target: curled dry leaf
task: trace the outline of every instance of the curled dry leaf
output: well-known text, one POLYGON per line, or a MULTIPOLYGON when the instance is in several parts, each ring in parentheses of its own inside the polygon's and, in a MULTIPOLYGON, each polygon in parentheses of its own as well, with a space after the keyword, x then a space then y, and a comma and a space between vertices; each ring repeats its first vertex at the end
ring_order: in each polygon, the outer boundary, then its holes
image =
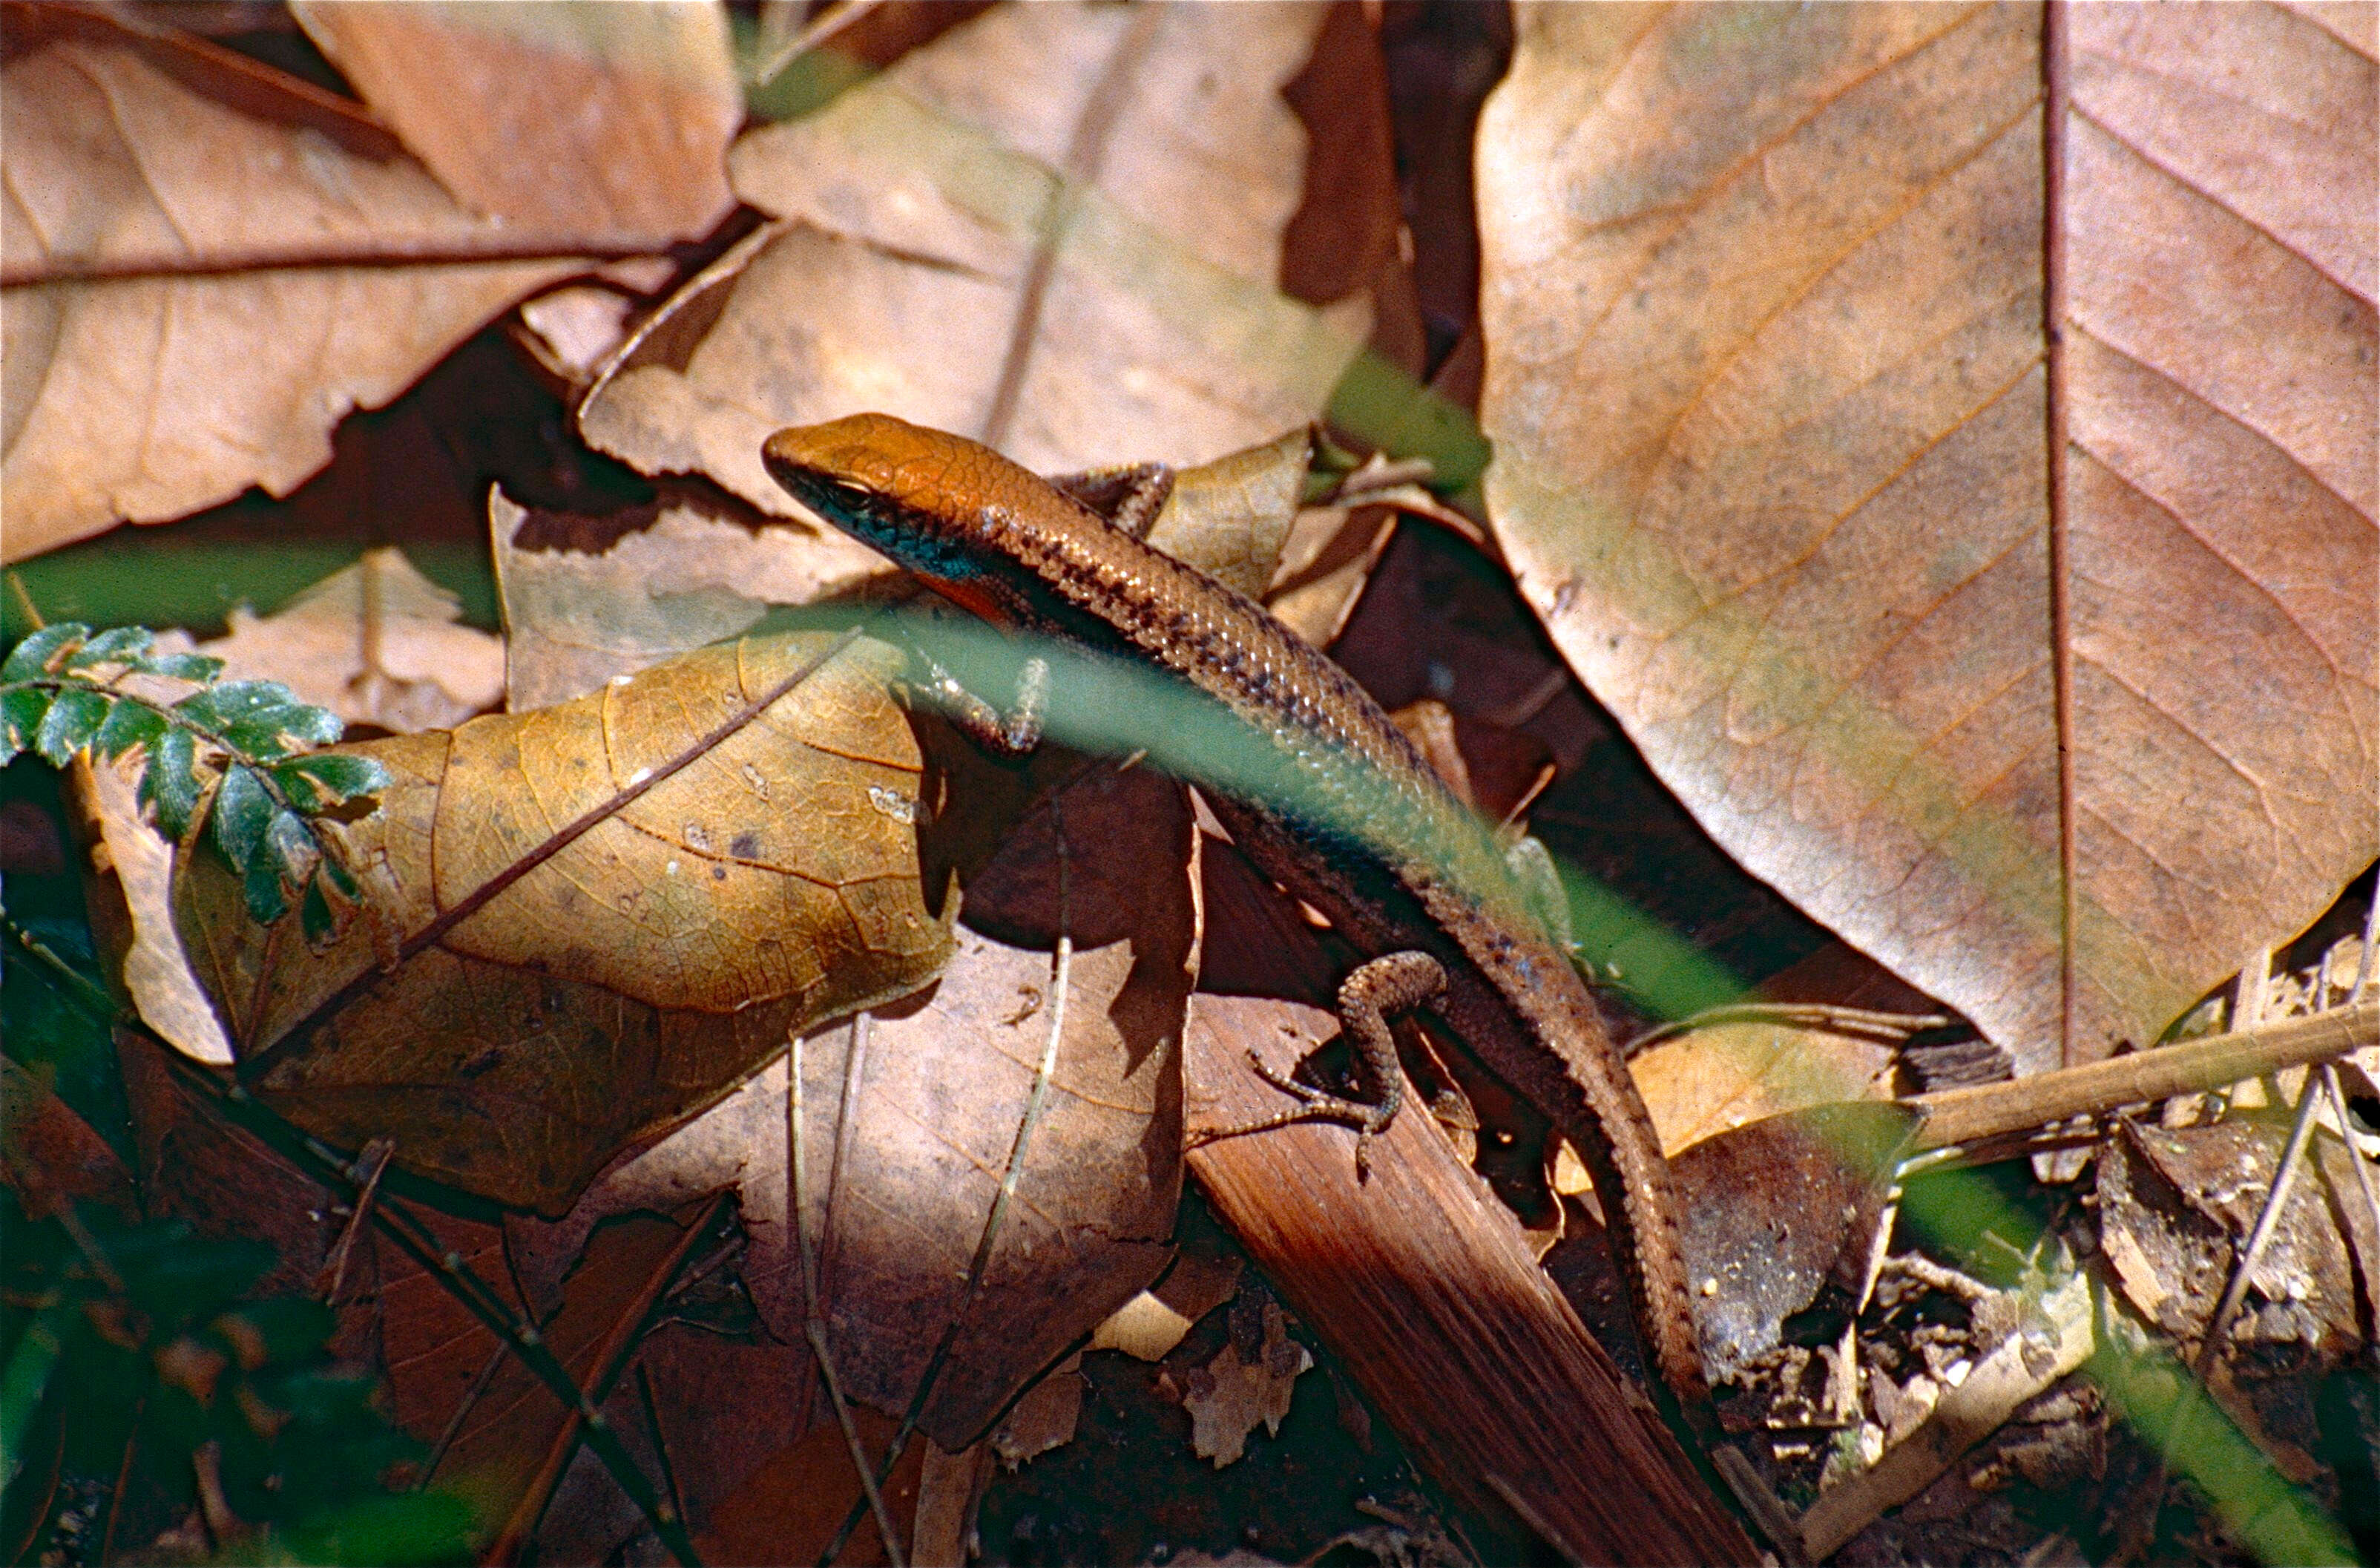
POLYGON ((486 319, 572 265, 547 261, 353 267, 301 264, 306 257, 471 253, 497 231, 459 206, 423 168, 381 145, 355 152, 356 126, 325 115, 321 92, 259 67, 241 75, 237 101, 207 71, 161 68, 207 46, 152 39, 110 42, 103 25, 85 16, 69 35, 14 56, 0 74, 0 132, 8 199, 0 204, 0 246, 8 282, 0 320, 0 473, 10 504, 3 557, 17 560, 115 525, 169 519, 258 486, 284 495, 330 459, 330 431, 350 408, 382 405, 486 319))
POLYGON ((2150 1039, 2256 945, 2305 926, 2380 849, 2370 789, 2380 743, 2375 622, 2375 56, 2373 8, 2050 6, 2018 6, 1532 7, 1480 136, 1490 501, 1506 551, 1562 651, 1715 838, 1807 911, 1973 1020, 2030 1071, 2150 1039))
POLYGON ((729 158, 737 195, 775 220, 696 280, 657 316, 579 412, 587 440, 647 472, 701 472, 774 517, 795 511, 759 466, 760 443, 776 429, 871 408, 984 438, 1031 468, 1052 472, 1138 459, 1194 464, 1306 421, 1318 412, 1364 337, 1364 297, 1319 310, 1277 293, 1284 228, 1300 203, 1305 139, 1279 91, 1308 55, 1326 8, 1313 6, 1115 7, 1058 4, 1000 7, 948 31, 817 115, 747 134, 729 158))
POLYGON ((335 5, 299 0, 291 9, 310 38, 450 191, 477 213, 550 233, 602 233, 656 249, 708 233, 733 207, 722 156, 743 116, 742 96, 731 65, 725 9, 716 3, 507 4, 421 0, 399 6, 335 5))
MULTIPOLYGON (((1157 1276, 1169 1258, 1181 1161, 1180 1040, 1196 952, 1189 812, 1179 787, 1150 773, 1099 766, 1056 794, 1067 851, 1060 862, 1047 798, 967 887, 966 914, 951 963, 929 999, 805 1040, 802 1084, 807 1236, 820 1259, 827 1333, 846 1393, 881 1411, 905 1412, 933 1354, 957 1324, 922 1428, 947 1450, 966 1447, 1026 1383, 1157 1276), (1052 1027, 1053 942, 1061 930, 1074 937, 1062 1031, 1043 1107, 971 1306, 965 1284, 1052 1027)), ((606 1173, 524 1259, 533 1293, 558 1277, 595 1227, 610 1217, 735 1185, 751 1248, 743 1270, 763 1318, 778 1336, 798 1343, 807 1310, 790 1202, 786 1066, 780 1062, 722 1104, 606 1173)))
POLYGON ((416 953, 401 947, 571 822, 650 775, 822 652, 826 638, 794 635, 707 649, 552 709, 344 748, 378 759, 395 777, 374 811, 345 828, 344 853, 364 886, 363 906, 323 951, 308 952, 293 918, 261 929, 247 919, 237 881, 209 856, 181 855, 174 892, 176 921, 260 1097, 299 1125, 341 1144, 393 1136, 399 1165, 508 1204, 558 1212, 620 1148, 712 1103, 784 1047, 790 1030, 916 989, 948 958, 951 900, 935 908, 920 884, 915 828, 921 764, 913 735, 883 688, 892 650, 855 643, 705 753, 535 867, 416 953))
POLYGON ((68 798, 86 820, 86 837, 92 841, 94 868, 103 881, 113 879, 119 899, 93 900, 93 918, 134 1008, 160 1037, 191 1059, 215 1065, 229 1065, 236 1057, 214 1005, 195 977, 171 910, 175 849, 144 816, 131 764, 126 759, 111 764, 79 760, 70 767, 68 798))

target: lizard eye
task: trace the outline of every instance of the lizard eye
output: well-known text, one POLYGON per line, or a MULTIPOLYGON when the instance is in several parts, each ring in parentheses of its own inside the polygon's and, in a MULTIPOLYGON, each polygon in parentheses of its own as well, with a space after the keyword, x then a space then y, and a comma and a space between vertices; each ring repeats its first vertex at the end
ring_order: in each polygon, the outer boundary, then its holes
POLYGON ((855 501, 872 499, 876 493, 872 487, 861 482, 838 478, 831 480, 836 491, 844 497, 855 501))

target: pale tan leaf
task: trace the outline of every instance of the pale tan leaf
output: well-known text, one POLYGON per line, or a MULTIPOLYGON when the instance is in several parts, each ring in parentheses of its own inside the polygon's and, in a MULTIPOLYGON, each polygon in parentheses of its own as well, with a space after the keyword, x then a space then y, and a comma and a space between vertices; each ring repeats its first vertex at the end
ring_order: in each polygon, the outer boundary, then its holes
POLYGON ((1870 1037, 1782 1024, 1729 1023, 1690 1031, 1654 1045, 1633 1059, 1630 1066, 1661 1136, 1664 1151, 1671 1156, 1704 1139, 1770 1115, 1838 1101, 1891 1098, 1895 1046, 1870 1037))
POLYGON ((9 504, 0 558, 19 559, 128 520, 161 521, 231 497, 253 484, 284 495, 330 458, 330 431, 350 408, 382 405, 482 322, 569 265, 547 261, 371 267, 285 265, 241 273, 258 258, 332 254, 472 253, 500 233, 463 210, 409 159, 361 155, 308 124, 264 118, 194 90, 128 47, 69 39, 14 59, 0 75, 0 145, 6 145, 0 247, 10 283, 0 315, 0 475, 9 504))
POLYGON ((462 624, 456 597, 421 575, 399 551, 392 547, 369 552, 361 560, 303 590, 267 617, 239 606, 230 611, 228 635, 198 646, 198 650, 225 661, 225 679, 271 679, 286 685, 305 702, 329 710, 345 720, 401 733, 452 726, 498 703, 504 693, 504 647, 494 636, 462 624))
POLYGON ((97 846, 105 863, 97 869, 118 882, 126 928, 109 946, 116 950, 122 983, 143 1020, 165 1041, 194 1060, 225 1067, 235 1060, 234 1049, 210 1000, 194 977, 173 913, 172 881, 175 849, 143 816, 129 767, 78 761, 71 775, 85 815, 99 831, 97 846))
POLYGON ((1276 574, 1285 541, 1295 519, 1308 467, 1311 444, 1307 432, 1301 429, 1177 474, 1174 488, 1148 535, 1148 543, 1254 598, 1261 596, 1276 574))
POLYGON ((1714 837, 1813 915, 1975 1022, 2030 1071, 2151 1039, 2252 949, 2303 928, 2380 849, 2371 789, 2380 748, 2375 594, 2374 75, 2368 6, 2325 22, 2277 6, 2062 6, 2046 67, 2043 12, 2026 6, 1546 6, 1527 10, 1513 69, 1481 122, 1489 496, 1507 553, 1564 653, 1714 837), (2043 326, 2054 271, 2064 336, 2054 352, 2043 326), (2044 79, 2071 94, 2053 126, 2044 79))
POLYGON ((596 6, 559 0, 430 0, 370 4, 299 0, 291 9, 308 34, 367 102, 455 196, 481 214, 551 232, 606 232, 655 248, 704 235, 733 208, 722 160, 744 110, 729 56, 727 18, 722 5, 674 0, 614 0, 596 6))
POLYGON ((798 523, 751 528, 699 497, 664 500, 649 526, 625 533, 601 554, 518 543, 533 515, 498 489, 491 491, 490 513, 494 565, 507 633, 504 675, 509 707, 516 712, 569 699, 664 658, 748 630, 772 604, 799 605, 883 569, 881 558, 838 531, 798 523))
POLYGON ((580 411, 587 439, 647 472, 702 472, 775 517, 795 511, 759 465, 759 444, 776 429, 870 409, 983 437, 1031 468, 1052 472, 1147 459, 1188 466, 1267 438, 1314 416, 1363 338, 1364 297, 1319 311, 1276 293, 1283 230, 1300 200, 1305 137, 1278 90, 1304 63, 1323 10, 1302 6, 1121 7, 1056 4, 998 8, 951 30, 815 115, 748 133, 730 154, 737 194, 775 219, 666 309, 580 411))

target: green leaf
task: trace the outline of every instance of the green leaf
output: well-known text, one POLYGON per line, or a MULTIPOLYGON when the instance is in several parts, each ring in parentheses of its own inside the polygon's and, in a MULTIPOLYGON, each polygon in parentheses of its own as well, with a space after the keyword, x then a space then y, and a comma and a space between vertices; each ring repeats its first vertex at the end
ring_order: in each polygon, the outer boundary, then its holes
POLYGON ((176 704, 176 711, 194 723, 216 731, 277 710, 298 706, 295 694, 283 683, 259 680, 225 682, 193 694, 176 704))
POLYGON ((256 761, 277 761, 310 745, 336 741, 343 732, 343 723, 336 716, 324 710, 299 705, 264 711, 236 722, 219 733, 226 747, 256 761))
POLYGON ((282 878, 272 856, 259 854, 246 866, 243 883, 246 905, 250 918, 260 924, 273 924, 287 912, 287 898, 282 878))
POLYGON ((49 673, 52 660, 62 651, 90 637, 89 627, 77 623, 61 623, 39 629, 20 640, 0 665, 0 682, 26 681, 49 673))
POLYGON ((18 753, 30 748, 46 714, 51 699, 51 693, 44 688, 27 687, 0 693, 0 766, 11 761, 18 753))
POLYGON ((288 688, 274 681, 229 682, 194 694, 176 705, 176 711, 189 721, 218 735, 228 747, 257 761, 278 760, 301 745, 336 741, 345 729, 335 713, 298 701, 288 688))
POLYGON ((108 663, 135 665, 154 641, 154 634, 146 627, 129 626, 112 628, 99 634, 72 653, 64 662, 63 669, 79 671, 108 663))
POLYGON ((360 888, 355 878, 337 858, 326 857, 322 869, 322 879, 327 882, 331 892, 343 901, 352 903, 360 896, 360 888))
MULTIPOLYGON (((248 871, 276 808, 257 775, 249 768, 235 765, 226 770, 211 810, 211 827, 215 842, 235 870, 248 871)), ((256 901, 251 881, 250 904, 253 909, 256 901)))
POLYGON ((95 755, 113 760, 136 748, 146 747, 152 750, 168 727, 164 716, 140 700, 119 699, 91 743, 95 755))
POLYGON ((169 727, 160 739, 143 773, 140 794, 141 799, 152 808, 160 833, 177 845, 187 833, 199 804, 200 790, 196 772, 195 738, 186 730, 169 727))
POLYGON ((35 749, 55 767, 63 767, 89 743, 108 718, 113 702, 97 690, 70 687, 56 693, 35 735, 35 749))
POLYGON ((300 802, 300 790, 321 805, 301 805, 302 809, 318 812, 322 806, 370 796, 387 787, 390 780, 386 768, 374 759, 342 753, 315 753, 281 764, 272 772, 295 802, 300 802))
POLYGON ((225 661, 193 652, 146 656, 140 661, 138 666, 142 672, 167 677, 203 682, 212 681, 225 669, 225 661))

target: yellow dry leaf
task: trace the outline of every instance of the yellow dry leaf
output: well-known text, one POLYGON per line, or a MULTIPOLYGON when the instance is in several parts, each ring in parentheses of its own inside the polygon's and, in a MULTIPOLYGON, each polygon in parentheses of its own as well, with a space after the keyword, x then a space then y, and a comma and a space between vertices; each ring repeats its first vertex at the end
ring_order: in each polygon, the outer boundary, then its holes
POLYGON ((565 826, 656 772, 825 650, 828 638, 798 633, 699 650, 552 708, 345 748, 381 760, 394 777, 371 813, 344 829, 344 849, 364 887, 365 907, 324 951, 308 951, 294 916, 265 929, 247 919, 237 881, 212 854, 181 856, 175 914, 200 979, 213 993, 254 1091, 298 1125, 341 1144, 391 1136, 401 1166, 506 1203, 557 1213, 621 1148, 710 1105, 785 1048, 789 1031, 916 990, 948 960, 956 898, 929 899, 917 866, 921 759, 907 723, 884 688, 897 652, 874 642, 854 643, 702 755, 571 842, 390 969, 388 956, 565 826))

